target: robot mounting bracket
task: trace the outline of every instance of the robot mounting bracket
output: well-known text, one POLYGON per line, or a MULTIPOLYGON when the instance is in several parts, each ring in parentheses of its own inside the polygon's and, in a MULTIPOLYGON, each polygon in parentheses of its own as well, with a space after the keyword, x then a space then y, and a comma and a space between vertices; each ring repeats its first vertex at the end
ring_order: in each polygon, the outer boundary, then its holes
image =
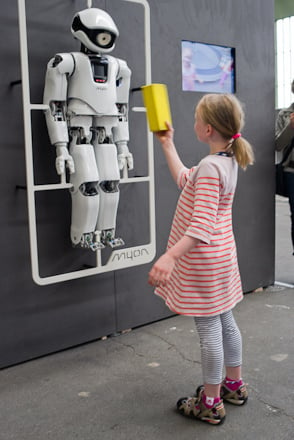
MULTIPOLYGON (((146 182, 148 186, 149 200, 149 239, 147 243, 136 246, 113 250, 106 263, 102 265, 101 250, 96 250, 96 266, 71 272, 62 273, 44 277, 40 276, 37 234, 36 205, 35 201, 36 193, 43 191, 50 191, 70 189, 72 185, 67 183, 65 173, 60 176, 60 183, 36 185, 34 177, 31 111, 45 111, 49 106, 42 104, 34 104, 30 102, 30 88, 28 55, 26 9, 25 0, 18 0, 18 10, 21 68, 23 106, 25 150, 29 225, 32 278, 36 284, 43 286, 102 273, 145 264, 153 260, 156 252, 155 211, 153 136, 151 132, 147 129, 148 172, 146 176, 129 178, 125 172, 120 182, 121 184, 146 182)), ((141 4, 144 10, 144 24, 145 64, 145 84, 151 84, 151 63, 150 8, 147 0, 113 0, 141 4)), ((131 111, 145 113, 145 107, 133 107, 131 111)))

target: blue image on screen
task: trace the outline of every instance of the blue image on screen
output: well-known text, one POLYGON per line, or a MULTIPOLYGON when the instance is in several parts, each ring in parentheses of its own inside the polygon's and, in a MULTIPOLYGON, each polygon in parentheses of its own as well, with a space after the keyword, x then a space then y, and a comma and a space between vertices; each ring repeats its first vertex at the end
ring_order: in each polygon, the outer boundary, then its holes
POLYGON ((182 43, 182 87, 183 91, 191 91, 215 93, 235 93, 235 49, 230 47, 214 45, 183 40, 182 43))

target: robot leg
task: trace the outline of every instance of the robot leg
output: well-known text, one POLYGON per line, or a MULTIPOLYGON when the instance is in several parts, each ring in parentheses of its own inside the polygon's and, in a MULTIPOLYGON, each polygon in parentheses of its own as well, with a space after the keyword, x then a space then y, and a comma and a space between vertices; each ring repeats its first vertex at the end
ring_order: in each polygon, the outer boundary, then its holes
POLYGON ((120 238, 115 238, 115 231, 117 210, 119 201, 119 184, 120 176, 117 159, 117 152, 115 144, 97 144, 95 147, 95 153, 99 175, 99 189, 100 201, 97 225, 97 229, 101 231, 101 242, 113 248, 124 245, 124 241, 120 238))
POLYGON ((75 144, 70 146, 70 154, 72 155, 75 165, 75 173, 70 175, 70 181, 73 186, 71 190, 72 204, 71 237, 73 245, 88 248, 94 251, 104 247, 100 241, 99 236, 97 242, 96 230, 96 226, 99 209, 99 198, 98 185, 99 177, 95 157, 93 146, 89 144, 75 144))

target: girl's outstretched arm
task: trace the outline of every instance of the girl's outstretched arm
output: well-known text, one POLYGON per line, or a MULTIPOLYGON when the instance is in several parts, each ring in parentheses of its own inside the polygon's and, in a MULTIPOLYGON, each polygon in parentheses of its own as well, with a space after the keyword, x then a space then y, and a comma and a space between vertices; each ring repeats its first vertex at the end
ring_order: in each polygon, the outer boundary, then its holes
POLYGON ((180 171, 184 166, 178 154, 173 140, 174 130, 172 126, 166 121, 167 130, 160 131, 155 133, 155 135, 159 140, 162 146, 163 151, 167 161, 168 166, 172 176, 177 184, 177 179, 180 171))

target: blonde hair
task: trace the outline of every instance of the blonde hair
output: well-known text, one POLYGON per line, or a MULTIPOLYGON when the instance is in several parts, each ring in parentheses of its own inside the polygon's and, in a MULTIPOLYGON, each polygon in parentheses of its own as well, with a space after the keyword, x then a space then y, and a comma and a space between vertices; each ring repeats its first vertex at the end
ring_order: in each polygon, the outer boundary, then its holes
POLYGON ((231 150, 241 168, 246 169, 248 165, 252 165, 254 162, 254 155, 252 147, 248 141, 241 136, 234 139, 233 136, 241 132, 244 125, 244 112, 240 102, 235 95, 229 94, 205 94, 197 105, 196 110, 204 123, 209 124, 226 140, 228 140, 228 150, 231 150))

